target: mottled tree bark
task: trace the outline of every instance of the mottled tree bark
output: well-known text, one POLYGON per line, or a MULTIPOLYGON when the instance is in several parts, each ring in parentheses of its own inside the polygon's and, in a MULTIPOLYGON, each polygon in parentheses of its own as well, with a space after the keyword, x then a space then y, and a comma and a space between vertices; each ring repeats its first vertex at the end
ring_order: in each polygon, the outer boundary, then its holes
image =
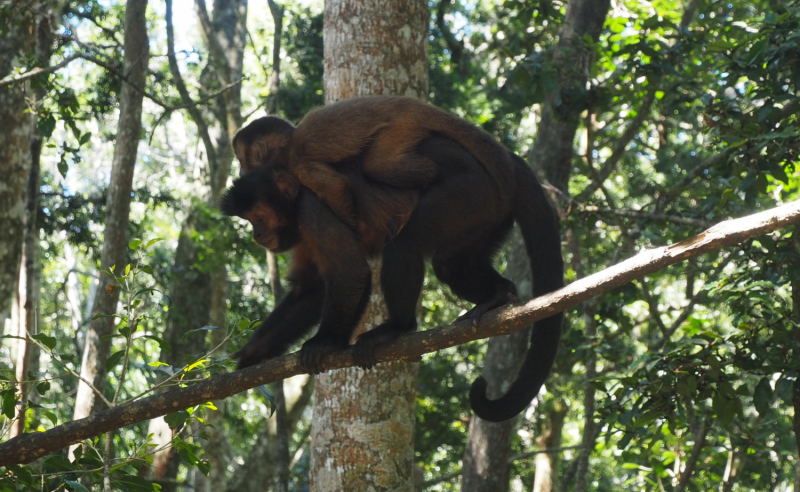
MULTIPOLYGON (((0 183, 0 237, 0 312, 8 312, 16 291, 23 246, 22 242, 26 207, 26 192, 31 161, 30 143, 34 125, 33 114, 25 114, 27 108, 25 97, 31 95, 28 83, 0 87, 0 175, 2 179, 0 183)), ((32 52, 35 40, 35 15, 31 9, 11 9, 6 20, 8 31, 0 37, 0 79, 6 79, 21 63, 18 55, 32 52)))
MULTIPOLYGON (((120 92, 120 108, 106 209, 104 241, 101 259, 101 270, 110 271, 115 266, 114 274, 121 275, 125 267, 125 254, 128 242, 126 234, 129 218, 132 184, 142 126, 141 119, 143 94, 138 90, 123 82, 120 92)), ((147 0, 128 0, 126 4, 124 34, 124 70, 130 82, 140 89, 145 87, 149 55, 149 44, 146 27, 147 0)), ((109 355, 111 340, 101 338, 113 333, 114 317, 99 317, 90 323, 86 336, 81 371, 81 376, 102 392, 105 387, 106 379, 105 361, 109 355)), ((99 409, 99 402, 89 385, 80 382, 77 392, 73 419, 83 418, 99 409)), ((92 311, 92 316, 116 314, 120 289, 102 289, 103 293, 97 296, 92 311)), ((106 275, 101 280, 101 285, 109 285, 117 282, 106 275)))
MULTIPOLYGON (((369 372, 353 368, 328 372, 316 378, 311 441, 311 489, 315 491, 366 490, 413 490, 413 435, 417 363, 405 361, 379 365, 369 372)), ((428 90, 427 58, 428 8, 426 1, 374 0, 326 0, 324 25, 325 90, 327 103, 358 96, 371 95, 404 95, 426 98, 428 90)), ((359 330, 372 328, 386 318, 386 308, 379 290, 379 261, 373 261, 373 294, 359 330)))
MULTIPOLYGON (((30 344, 23 338, 30 334, 35 334, 38 326, 38 314, 41 295, 41 271, 39 237, 39 231, 37 225, 37 214, 39 206, 40 160, 43 143, 43 138, 36 128, 36 112, 46 94, 45 88, 36 89, 30 101, 32 109, 31 115, 30 166, 26 194, 25 220, 23 234, 23 255, 20 266, 18 292, 14 302, 17 322, 16 332, 21 338, 16 340, 15 376, 17 381, 26 381, 28 373, 38 374, 39 365, 38 358, 41 350, 35 345, 30 344)), ((35 13, 35 38, 34 51, 38 65, 47 65, 52 49, 51 5, 44 1, 35 13)), ((26 423, 26 416, 29 412, 30 385, 26 383, 19 383, 18 387, 21 397, 21 404, 17 408, 16 419, 12 425, 9 437, 13 437, 25 431, 26 423)))
MULTIPOLYGON (((40 158, 42 146, 42 136, 34 129, 31 143, 31 165, 27 192, 25 222, 23 241, 23 255, 21 263, 18 286, 18 293, 15 300, 18 324, 17 333, 20 338, 36 333, 39 307, 41 296, 41 272, 39 238, 39 233, 36 221, 39 205, 40 167, 40 158)), ((27 375, 32 369, 31 359, 39 355, 38 347, 29 343, 24 339, 17 339, 15 371, 17 381, 24 381, 28 379, 27 375)), ((9 434, 10 438, 22 433, 25 429, 30 385, 26 383, 19 383, 18 387, 21 395, 21 404, 17 408, 17 415, 9 434)))

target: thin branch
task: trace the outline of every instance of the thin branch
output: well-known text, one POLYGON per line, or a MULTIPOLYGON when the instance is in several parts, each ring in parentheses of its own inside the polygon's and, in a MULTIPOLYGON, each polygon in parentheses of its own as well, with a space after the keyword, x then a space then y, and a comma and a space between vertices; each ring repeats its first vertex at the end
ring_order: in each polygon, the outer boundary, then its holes
POLYGON ((681 471, 679 482, 675 489, 675 492, 683 492, 687 487, 694 473, 706 442, 707 433, 710 427, 708 419, 704 419, 698 432, 693 432, 694 442, 690 455, 682 472, 681 471))
POLYGON ((54 72, 66 66, 71 62, 77 59, 82 58, 80 54, 74 54, 67 57, 58 64, 42 68, 37 68, 17 77, 8 78, 0 81, 0 88, 23 82, 38 76, 41 75, 54 72))
POLYGON ((576 211, 582 213, 592 213, 614 215, 622 217, 644 219, 648 219, 673 222, 673 223, 693 226, 705 228, 709 227, 711 223, 705 220, 655 212, 649 212, 642 210, 618 209, 606 209, 595 206, 579 204, 576 211))
POLYGON ((76 53, 66 58, 59 64, 31 71, 15 78, 11 78, 0 81, 0 88, 28 80, 37 76, 57 71, 76 59, 82 59, 91 62, 112 73, 125 83, 129 85, 135 90, 143 95, 168 112, 198 106, 224 93, 234 87, 242 83, 242 80, 231 82, 220 89, 194 102, 184 102, 184 104, 172 106, 162 101, 153 94, 145 90, 132 82, 122 71, 115 67, 110 63, 102 60, 92 55, 84 53, 76 53))
MULTIPOLYGON (((691 238, 669 246, 644 251, 633 257, 604 270, 576 281, 561 289, 522 304, 515 304, 487 313, 477 326, 466 320, 444 327, 405 335, 375 348, 376 363, 397 360, 418 360, 421 355, 479 339, 516 332, 538 320, 543 319, 628 283, 635 279, 698 255, 742 242, 800 221, 800 201, 795 201, 746 217, 725 221, 691 238)), ((299 355, 295 353, 270 360, 243 370, 215 376, 200 382, 95 413, 85 418, 68 422, 44 432, 23 434, 0 445, 0 466, 18 463, 27 463, 56 450, 108 431, 211 401, 225 398, 248 389, 302 373, 299 363, 299 355)), ((355 366, 351 348, 325 356, 321 365, 323 370, 355 366)))
POLYGON ((108 408, 113 407, 113 404, 106 399, 102 392, 95 387, 95 386, 73 370, 58 357, 48 348, 43 345, 43 344, 26 333, 26 340, 38 346, 42 350, 48 353, 52 359, 56 361, 60 365, 69 372, 72 376, 77 378, 88 386, 92 391, 108 408))
POLYGON ((668 330, 660 316, 660 312, 656 301, 653 297, 646 280, 644 278, 639 281, 643 295, 648 305, 651 319, 654 320, 662 335, 663 340, 668 338, 668 330))
POLYGON ((637 111, 637 115, 633 118, 623 133, 617 140, 611 155, 603 164, 598 174, 597 178, 592 180, 592 184, 580 193, 577 198, 583 200, 592 195, 605 180, 611 175, 617 164, 624 154, 628 145, 638 132, 642 124, 649 116, 650 109, 654 101, 657 87, 655 85, 651 85, 640 106, 637 111))

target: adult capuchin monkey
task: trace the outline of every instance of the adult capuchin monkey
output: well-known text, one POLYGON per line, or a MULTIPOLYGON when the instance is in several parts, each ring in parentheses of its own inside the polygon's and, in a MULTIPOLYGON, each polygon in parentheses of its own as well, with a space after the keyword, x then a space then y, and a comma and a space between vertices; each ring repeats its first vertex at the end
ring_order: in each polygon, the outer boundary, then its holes
POLYGON ((492 136, 459 117, 414 98, 398 96, 375 96, 348 99, 310 111, 296 128, 280 117, 263 117, 245 126, 234 136, 233 147, 241 165, 242 174, 263 166, 286 168, 329 206, 335 214, 351 226, 363 229, 376 226, 392 235, 403 226, 415 203, 405 198, 390 200, 382 210, 390 223, 365 224, 355 211, 355 192, 348 184, 344 168, 356 161, 363 175, 373 181, 404 189, 419 189, 425 187, 437 174, 437 165, 428 157, 412 151, 422 140, 438 134, 457 143, 481 163, 499 186, 504 188, 510 185, 500 163, 507 158, 503 155, 506 151, 492 136))
MULTIPOLYGON (((353 142, 353 128, 369 128, 370 115, 359 114, 363 121, 339 120, 334 110, 326 118, 331 128, 314 130, 330 136, 328 140, 291 144, 311 116, 292 133, 289 126, 282 135, 289 139, 273 146, 268 140, 281 132, 266 132, 266 151, 253 158, 254 140, 238 137, 240 157, 250 172, 236 180, 221 202, 223 212, 250 221, 256 241, 272 251, 292 251, 290 275, 292 290, 261 325, 248 343, 237 354, 240 369, 281 354, 319 322, 318 333, 303 344, 300 353, 301 366, 310 373, 319 373, 321 356, 347 347, 369 297, 371 276, 366 257, 382 253, 381 283, 389 314, 388 321, 358 337, 353 351, 358 365, 365 368, 375 365, 374 347, 417 328, 415 312, 424 277, 424 261, 430 258, 435 274, 459 296, 476 306, 462 317, 477 323, 483 313, 514 300, 517 288, 494 269, 491 261, 515 221, 520 225, 532 267, 536 297, 563 286, 563 264, 557 219, 538 181, 524 161, 493 140, 467 145, 448 136, 455 132, 386 132, 377 123, 373 138, 365 138, 349 148, 358 152, 355 157, 324 153, 327 144, 336 147, 336 128, 343 130, 341 140, 353 142), (359 221, 395 193, 409 197, 410 215, 392 236, 373 230, 375 223, 368 220, 356 231, 336 215, 324 188, 314 189, 316 176, 309 168, 296 172, 308 162, 329 164, 353 200, 349 213, 359 221), (409 140, 392 143, 395 149, 404 149, 401 160, 381 168, 381 154, 390 161, 398 156, 389 152, 375 154, 374 145, 391 145, 392 138, 409 140), (415 183, 413 171, 403 175, 402 162, 429 162, 424 175, 415 183), (296 155, 313 156, 319 160, 299 159, 285 149, 298 149, 296 155), (401 176, 402 186, 395 185, 392 176, 401 176), (470 149, 485 146, 481 154, 470 149), (379 172, 397 168, 397 174, 379 172), (278 153, 270 160, 270 151, 278 153)), ((520 413, 538 393, 552 366, 559 342, 562 317, 560 313, 535 323, 530 348, 517 378, 504 396, 492 401, 486 397, 487 381, 480 376, 470 390, 470 404, 477 415, 488 421, 504 421, 520 413)), ((477 135, 487 135, 459 119, 458 127, 477 135)), ((369 114, 390 126, 393 119, 376 111, 369 114)))

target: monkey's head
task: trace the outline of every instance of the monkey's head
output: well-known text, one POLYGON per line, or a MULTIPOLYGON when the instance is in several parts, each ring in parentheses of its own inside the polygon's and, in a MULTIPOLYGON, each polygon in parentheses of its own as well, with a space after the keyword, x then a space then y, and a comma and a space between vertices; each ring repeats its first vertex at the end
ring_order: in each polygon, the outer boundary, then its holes
POLYGON ((225 193, 221 201, 220 208, 225 215, 239 217, 249 221, 253 228, 253 238, 262 246, 274 252, 281 252, 293 248, 299 241, 299 231, 296 215, 296 199, 300 189, 300 184, 296 177, 283 170, 265 167, 253 171, 235 180, 233 184, 225 193))
POLYGON ((292 124, 278 117, 268 116, 255 120, 239 130, 234 137, 233 142, 234 151, 241 165, 240 175, 243 175, 257 168, 264 167, 274 167, 281 164, 282 150, 286 147, 295 128, 292 124))

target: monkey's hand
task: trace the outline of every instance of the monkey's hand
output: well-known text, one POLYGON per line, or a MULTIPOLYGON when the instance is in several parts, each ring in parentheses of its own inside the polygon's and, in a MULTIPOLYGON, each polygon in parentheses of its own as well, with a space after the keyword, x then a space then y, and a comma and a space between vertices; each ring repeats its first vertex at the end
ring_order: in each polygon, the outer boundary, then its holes
POLYGON ((345 349, 348 345, 347 340, 343 340, 337 337, 329 337, 316 335, 305 342, 300 351, 300 366, 302 370, 311 374, 318 374, 324 372, 321 362, 323 356, 345 349))

